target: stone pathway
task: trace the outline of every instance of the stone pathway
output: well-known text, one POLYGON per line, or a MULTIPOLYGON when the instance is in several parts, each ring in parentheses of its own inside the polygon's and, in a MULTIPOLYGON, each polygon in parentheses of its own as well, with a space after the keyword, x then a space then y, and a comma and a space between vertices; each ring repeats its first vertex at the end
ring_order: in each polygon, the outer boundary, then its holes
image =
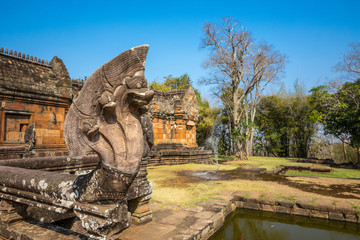
POLYGON ((140 240, 144 239, 151 240, 163 240, 167 239, 174 240, 205 240, 212 236, 217 230, 223 226, 226 217, 237 208, 241 208, 303 216, 335 220, 346 222, 360 223, 360 214, 359 209, 349 202, 340 201, 335 203, 329 199, 323 199, 317 202, 310 198, 299 198, 298 200, 278 199, 274 196, 268 195, 251 194, 238 191, 224 193, 220 196, 214 196, 215 199, 213 199, 198 203, 190 207, 169 206, 153 202, 150 207, 153 212, 153 221, 142 225, 132 225, 121 233, 119 237, 122 240, 140 240))
POLYGON ((147 240, 160 240, 169 239, 174 240, 207 239, 222 226, 227 215, 234 211, 236 207, 235 202, 228 201, 234 197, 230 195, 228 200, 217 200, 213 199, 205 202, 199 203, 194 206, 181 208, 177 206, 164 206, 159 203, 152 203, 151 208, 153 212, 153 221, 142 225, 133 225, 121 233, 120 239, 125 240, 143 240, 145 235, 147 240))

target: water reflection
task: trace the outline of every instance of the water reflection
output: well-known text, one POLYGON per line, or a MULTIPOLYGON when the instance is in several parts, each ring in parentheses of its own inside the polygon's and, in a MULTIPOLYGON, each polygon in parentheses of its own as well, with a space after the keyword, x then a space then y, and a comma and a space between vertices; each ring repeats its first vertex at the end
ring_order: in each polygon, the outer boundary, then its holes
POLYGON ((360 240, 360 230, 356 224, 334 221, 329 221, 321 219, 313 219, 305 217, 301 217, 270 213, 248 210, 240 210, 233 216, 227 220, 225 224, 210 240, 255 240, 259 239, 264 240, 308 240, 333 239, 360 240))

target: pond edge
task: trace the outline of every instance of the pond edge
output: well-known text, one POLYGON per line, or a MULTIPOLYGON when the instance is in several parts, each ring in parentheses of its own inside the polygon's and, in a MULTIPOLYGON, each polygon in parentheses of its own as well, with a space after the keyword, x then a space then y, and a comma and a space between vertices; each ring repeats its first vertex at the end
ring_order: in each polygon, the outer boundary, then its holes
MULTIPOLYGON (((191 235, 183 234, 172 237, 171 239, 189 239, 204 240, 208 239, 213 235, 224 225, 226 217, 233 213, 238 209, 246 209, 285 214, 315 218, 333 220, 360 224, 360 215, 359 208, 348 203, 341 202, 337 205, 339 206, 325 202, 315 203, 311 201, 301 200, 273 199, 260 199, 253 197, 249 197, 243 194, 235 194, 231 196, 217 196, 217 199, 211 199, 204 202, 197 203, 196 205, 202 208, 201 212, 213 213, 212 215, 206 214, 197 222, 192 226, 189 227, 197 232, 191 235), (220 200, 220 198, 224 198, 224 200, 220 200)), ((190 206, 188 207, 183 210, 192 211, 190 206)))

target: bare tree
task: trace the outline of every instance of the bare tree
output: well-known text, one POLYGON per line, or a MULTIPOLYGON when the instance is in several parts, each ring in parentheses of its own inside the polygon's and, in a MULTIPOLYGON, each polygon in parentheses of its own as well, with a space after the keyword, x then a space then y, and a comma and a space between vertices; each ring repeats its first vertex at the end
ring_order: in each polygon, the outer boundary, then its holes
POLYGON ((235 138, 236 155, 238 159, 247 159, 248 153, 248 143, 251 133, 250 124, 254 117, 256 112, 254 109, 262 92, 263 86, 275 79, 283 67, 285 61, 285 57, 277 52, 270 46, 266 44, 256 44, 251 35, 241 24, 232 18, 224 18, 222 24, 205 23, 204 28, 204 37, 202 40, 202 47, 210 50, 210 55, 205 64, 206 68, 213 70, 211 77, 202 81, 206 84, 215 84, 222 90, 230 87, 231 90, 229 107, 232 115, 232 123, 233 129, 232 133, 235 138), (253 94, 254 98, 251 101, 250 95, 255 90, 259 93, 253 94), (254 112, 250 115, 250 110, 254 112))
POLYGON ((354 80, 360 78, 360 42, 356 42, 358 43, 351 43, 349 44, 350 48, 347 53, 343 56, 341 61, 335 66, 335 71, 345 73, 349 79, 354 80))

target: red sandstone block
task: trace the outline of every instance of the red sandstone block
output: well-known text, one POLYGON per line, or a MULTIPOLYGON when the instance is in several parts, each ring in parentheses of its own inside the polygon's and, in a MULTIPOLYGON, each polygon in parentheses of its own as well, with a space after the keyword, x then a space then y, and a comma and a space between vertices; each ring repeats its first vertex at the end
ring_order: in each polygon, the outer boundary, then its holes
POLYGON ((5 108, 15 110, 25 110, 25 106, 24 103, 16 102, 6 102, 5 104, 5 108))
POLYGON ((51 123, 47 126, 50 127, 47 129, 51 130, 54 130, 59 131, 64 128, 60 123, 55 123, 57 124, 53 123, 51 123))
POLYGON ((36 133, 38 129, 44 129, 48 128, 49 122, 47 121, 38 120, 37 118, 34 118, 34 120, 36 127, 35 125, 36 129, 36 133))
POLYGON ((47 136, 47 131, 49 131, 45 128, 41 128, 37 126, 36 127, 36 137, 40 137, 47 136))
POLYGON ((52 137, 60 137, 60 130, 48 130, 47 135, 47 136, 52 137))
POLYGON ((50 118, 49 120, 49 113, 40 113, 38 112, 34 114, 34 120, 36 121, 40 121, 49 122, 50 118))
POLYGON ((43 143, 43 139, 42 136, 38 136, 37 132, 36 134, 36 145, 41 145, 43 143))
POLYGON ((24 136, 22 134, 21 136, 19 132, 7 132, 6 135, 6 141, 22 141, 24 140, 24 136))
POLYGON ((47 136, 43 136, 43 143, 44 145, 49 144, 56 144, 57 142, 56 143, 56 138, 54 137, 47 136))
POLYGON ((56 118, 58 122, 64 122, 65 118, 64 120, 64 114, 60 112, 56 114, 56 118))
POLYGON ((56 144, 64 144, 65 142, 64 143, 64 138, 57 137, 56 140, 56 144))
MULTIPOLYGON (((186 132, 184 131, 186 130, 177 128, 176 130, 176 134, 180 134, 179 135, 183 134, 186 132)), ((180 137, 181 137, 182 136, 180 136, 180 137)))
POLYGON ((34 104, 30 104, 26 103, 27 104, 24 104, 25 109, 23 110, 35 112, 41 111, 40 110, 39 106, 34 104))

